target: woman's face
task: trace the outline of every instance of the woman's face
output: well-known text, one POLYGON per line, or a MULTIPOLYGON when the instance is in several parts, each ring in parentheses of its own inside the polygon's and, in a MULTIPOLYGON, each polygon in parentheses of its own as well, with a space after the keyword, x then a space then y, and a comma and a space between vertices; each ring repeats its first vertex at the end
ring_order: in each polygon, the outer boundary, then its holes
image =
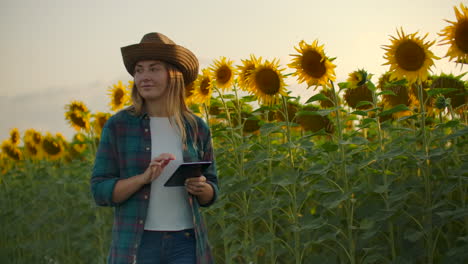
POLYGON ((160 99, 164 97, 167 91, 168 83, 168 72, 164 63, 160 61, 154 60, 147 60, 143 61, 139 61, 135 67, 134 82, 141 97, 148 101, 160 99))

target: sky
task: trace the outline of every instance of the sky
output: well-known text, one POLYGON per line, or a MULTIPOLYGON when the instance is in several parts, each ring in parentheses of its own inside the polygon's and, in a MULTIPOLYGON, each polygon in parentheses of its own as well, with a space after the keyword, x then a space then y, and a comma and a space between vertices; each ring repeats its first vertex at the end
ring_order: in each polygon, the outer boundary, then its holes
MULTIPOLYGON (((284 69, 295 53, 294 47, 303 39, 309 44, 316 39, 325 46, 326 56, 335 57, 337 81, 345 81, 350 72, 363 68, 377 77, 386 71, 383 46, 390 44, 390 36, 396 36, 397 27, 408 33, 419 31, 421 36, 428 34, 427 40, 442 40, 437 34, 449 24, 443 19, 456 20, 453 8, 461 3, 468 5, 468 1, 442 0, 352 0, 330 0, 324 1, 302 0, 211 0, 185 1, 137 0, 133 1, 115 0, 0 0, 0 72, 1 76, 0 95, 0 141, 7 139, 10 129, 17 127, 22 134, 27 128, 34 128, 42 132, 63 133, 69 140, 75 132, 64 119, 64 106, 74 100, 83 101, 92 112, 101 111, 110 112, 108 92, 109 87, 121 80, 125 83, 132 79, 123 66, 120 47, 138 43, 146 32, 161 32, 177 43, 191 50, 199 59, 201 68, 208 67, 214 60, 224 56, 239 64, 251 54, 268 59, 278 58, 284 69)), ((432 69, 434 74, 445 73, 461 74, 462 69, 444 58, 448 46, 434 46, 430 49, 442 59, 437 61, 432 69)), ((314 92, 303 84, 297 84, 296 78, 287 78, 286 83, 293 95, 299 95, 306 100, 314 92)))

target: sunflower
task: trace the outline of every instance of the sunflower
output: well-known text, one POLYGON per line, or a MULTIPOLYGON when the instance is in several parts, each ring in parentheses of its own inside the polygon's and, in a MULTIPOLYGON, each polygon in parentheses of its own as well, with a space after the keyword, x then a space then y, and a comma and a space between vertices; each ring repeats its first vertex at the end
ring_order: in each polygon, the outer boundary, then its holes
POLYGON ((25 140, 24 145, 25 154, 29 157, 34 160, 39 160, 41 157, 41 151, 40 146, 33 143, 33 141, 26 141, 25 140))
POLYGON ((83 102, 74 100, 70 102, 71 103, 65 106, 65 110, 68 111, 88 112, 89 112, 88 108, 87 107, 83 102))
POLYGON ((40 132, 39 132, 34 129, 29 129, 25 131, 25 133, 23 139, 24 142, 30 142, 30 143, 35 145, 38 146, 40 145, 42 140, 42 136, 40 132))
POLYGON ((332 62, 333 59, 329 59, 325 54, 324 49, 324 45, 318 45, 318 40, 315 40, 311 45, 307 44, 303 40, 299 43, 299 47, 295 47, 296 51, 300 54, 290 55, 294 57, 291 63, 287 65, 291 68, 296 69, 296 72, 292 74, 299 77, 298 78, 299 83, 307 82, 308 86, 325 86, 329 85, 329 81, 335 81, 336 78, 334 69, 336 66, 332 62))
POLYGON ((327 116, 323 116, 310 113, 319 110, 319 108, 315 106, 311 105, 307 105, 302 108, 302 110, 296 114, 296 122, 301 126, 304 131, 308 131, 317 132, 323 129, 328 133, 333 133, 334 129, 333 124, 327 116))
POLYGON ((19 144, 20 140, 20 134, 18 128, 14 128, 10 130, 10 141, 13 145, 17 146, 19 144))
POLYGON ((203 69, 201 75, 198 75, 198 78, 195 80, 194 85, 193 98, 193 102, 199 104, 206 103, 204 104, 209 104, 210 102, 211 97, 212 93, 212 81, 209 69, 203 69))
POLYGON ((49 131, 43 139, 41 144, 43 152, 49 160, 57 160, 61 158, 64 154, 65 150, 63 143, 64 138, 63 140, 60 136, 58 137, 54 137, 49 131))
MULTIPOLYGON (((286 105, 288 118, 288 119, 291 123, 295 117, 296 114, 301 108, 302 107, 300 103, 296 101, 287 101, 286 105)), ((285 121, 285 115, 284 110, 280 110, 276 112, 276 120, 281 121, 285 121)))
POLYGON ((3 152, 9 158, 12 160, 17 161, 21 160, 22 158, 22 154, 20 150, 14 143, 9 140, 4 140, 1 146, 2 153, 3 152))
POLYGON ((220 88, 220 89, 225 91, 229 88, 230 88, 233 82, 235 74, 235 70, 232 65, 233 61, 230 60, 225 57, 221 57, 220 60, 214 60, 214 65, 209 68, 213 77, 214 82, 215 80, 216 87, 220 88))
POLYGON ((90 123, 89 118, 90 114, 89 113, 81 112, 74 110, 76 111, 69 111, 65 113, 65 118, 76 131, 79 131, 83 130, 87 132, 90 128, 90 123))
POLYGON ((448 50, 446 54, 450 61, 454 59, 458 62, 466 64, 468 60, 468 8, 461 3, 460 5, 460 9, 459 11, 455 5, 454 9, 456 16, 457 21, 453 22, 448 20, 444 20, 452 25, 450 25, 445 27, 439 35, 445 38, 441 41, 440 45, 451 45, 448 50))
POLYGON ((280 95, 286 96, 287 95, 285 87, 284 78, 282 74, 283 69, 279 69, 279 61, 275 60, 269 62, 267 59, 265 62, 257 65, 257 66, 251 73, 247 78, 247 82, 250 84, 248 89, 250 93, 252 93, 256 95, 260 103, 260 104, 264 104, 269 105, 277 103, 280 95))
POLYGON ((384 65, 390 65, 390 72, 392 72, 392 76, 399 79, 406 78, 410 84, 417 82, 419 83, 427 79, 430 68, 434 63, 433 59, 439 59, 429 49, 436 41, 428 42, 430 41, 424 42, 427 34, 421 38, 415 35, 419 32, 406 35, 401 28, 399 32, 397 29, 398 38, 391 36, 392 45, 385 45, 384 48, 386 51, 384 57, 387 61, 384 65))
MULTIPOLYGON (((1 174, 5 175, 11 168, 11 163, 9 162, 9 158, 7 156, 0 152, 0 174, 1 174)), ((0 184, 2 179, 0 176, 0 184)))
POLYGON ((83 153, 86 149, 87 145, 86 142, 86 138, 84 134, 82 133, 76 133, 73 138, 71 146, 73 150, 79 154, 83 153))
POLYGON ((347 81, 349 85, 345 92, 344 97, 345 100, 348 105, 353 108, 362 110, 371 108, 373 105, 364 105, 357 107, 358 103, 362 101, 367 101, 372 102, 373 98, 371 90, 368 89, 367 82, 371 75, 370 75, 364 70, 358 70, 349 74, 347 81))
POLYGON ((249 116, 245 119, 243 127, 243 132, 248 134, 249 133, 258 133, 260 129, 260 120, 257 116, 250 114, 247 115, 249 116))
POLYGON ((74 128, 78 131, 82 130, 87 131, 89 131, 90 127, 89 120, 89 115, 90 117, 89 111, 85 104, 79 101, 73 101, 69 104, 65 106, 65 118, 73 128, 74 128))
POLYGON ((102 132, 102 130, 105 124, 110 117, 111 115, 110 113, 98 112, 93 115, 94 119, 92 122, 92 124, 94 131, 95 135, 100 136, 102 132))
POLYGON ((450 98, 450 103, 454 109, 456 109, 464 105, 466 106, 468 101, 467 90, 468 89, 466 83, 460 78, 464 75, 459 76, 455 76, 452 74, 448 75, 446 74, 442 74, 439 76, 435 76, 432 82, 431 88, 453 88, 457 90, 444 94, 444 97, 450 98))
MULTIPOLYGON (((129 93, 128 91, 128 87, 124 86, 120 80, 118 83, 113 85, 113 86, 108 88, 109 94, 111 98, 109 105, 110 106, 112 111, 117 111, 119 110, 130 101, 129 93)), ((130 83, 131 86, 134 83, 130 83)))
MULTIPOLYGON (((406 79, 398 80, 399 79, 393 80, 391 77, 392 73, 388 72, 379 77, 378 87, 383 91, 391 91, 396 95, 386 94, 382 95, 383 109, 389 109, 401 104, 405 105, 409 107, 418 104, 411 95, 410 97, 410 88, 408 87, 406 79)), ((394 114, 393 118, 398 118, 404 116, 410 115, 412 113, 409 111, 401 111, 394 114)))
MULTIPOLYGON (((330 108, 334 106, 333 99, 333 92, 331 89, 327 88, 323 88, 320 92, 320 94, 322 94, 328 98, 328 100, 320 100, 320 106, 323 108, 330 108)), ((338 98, 339 103, 341 101, 339 97, 338 98)))
POLYGON ((248 91, 250 85, 247 81, 248 77, 256 67, 256 65, 261 64, 262 60, 261 56, 258 60, 255 56, 256 55, 251 54, 249 59, 245 60, 241 60, 243 65, 239 65, 238 64, 237 69, 239 73, 238 78, 238 83, 240 88, 245 91, 248 91))

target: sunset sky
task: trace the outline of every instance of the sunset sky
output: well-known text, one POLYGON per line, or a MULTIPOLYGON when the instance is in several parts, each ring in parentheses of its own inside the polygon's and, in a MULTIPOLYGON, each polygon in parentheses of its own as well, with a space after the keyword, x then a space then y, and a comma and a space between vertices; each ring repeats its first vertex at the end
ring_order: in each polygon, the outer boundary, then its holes
MULTIPOLYGON (((202 68, 209 66, 214 59, 225 56, 239 64, 241 59, 246 59, 251 54, 269 59, 278 58, 285 69, 299 41, 304 40, 309 43, 316 39, 325 46, 327 56, 335 57, 337 81, 344 81, 350 72, 363 68, 375 75, 373 81, 389 68, 384 63, 382 46, 390 43, 390 35, 396 35, 396 29, 402 27, 408 34, 419 30, 422 36, 429 32, 428 40, 442 40, 437 34, 448 24, 444 19, 455 21, 453 7, 468 1, 440 0, 395 0, 391 1, 371 0, 346 1, 342 0, 313 1, 309 0, 248 0, 226 1, 222 0, 174 1, 72 0, 0 0, 1 55, 0 66, 1 77, 0 96, 0 141, 6 139, 11 128, 18 127, 22 133, 29 128, 34 128, 42 132, 60 132, 70 139, 74 132, 64 120, 64 106, 72 100, 81 100, 93 111, 110 111, 107 88, 121 80, 126 82, 132 78, 124 69, 119 47, 137 43, 146 32, 162 32, 178 44, 188 48, 198 57, 202 68)), ((458 74, 463 71, 445 58, 441 58, 432 69, 435 74, 443 72, 458 74)), ((297 84, 295 78, 287 78, 288 89, 306 99, 313 91, 297 84)), ((448 47, 435 45, 431 49, 438 57, 444 57, 448 47)), ((287 68, 285 73, 293 72, 287 68)))

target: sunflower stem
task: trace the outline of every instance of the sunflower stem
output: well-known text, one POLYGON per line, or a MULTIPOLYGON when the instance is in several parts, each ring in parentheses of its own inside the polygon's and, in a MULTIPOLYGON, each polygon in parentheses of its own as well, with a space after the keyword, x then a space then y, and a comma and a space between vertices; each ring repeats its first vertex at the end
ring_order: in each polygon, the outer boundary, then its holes
MULTIPOLYGON (((330 80, 331 88, 333 95, 333 101, 335 108, 335 115, 337 125, 338 135, 337 143, 338 143, 340 151, 340 164, 338 172, 338 178, 343 178, 345 186, 344 189, 344 193, 347 194, 351 191, 347 174, 346 161, 345 151, 344 144, 341 144, 343 137, 343 128, 341 116, 341 107, 338 96, 333 81, 330 80)), ((354 219, 354 202, 350 199, 346 199, 344 207, 345 212, 347 221, 347 231, 348 247, 349 257, 350 263, 354 264, 356 260, 355 253, 355 244, 353 231, 354 219)))
MULTIPOLYGON (((285 96, 282 96, 282 100, 286 124, 286 134, 288 145, 287 143, 288 148, 289 158, 291 168, 295 171, 294 154, 292 149, 291 128, 288 111, 287 104, 287 100, 285 96)), ((299 226, 298 220, 299 210, 297 203, 297 198, 296 191, 297 193, 296 184, 297 177, 294 175, 295 182, 291 186, 289 191, 292 197, 292 217, 294 226, 299 226)), ((296 229, 293 233, 294 239, 294 252, 295 260, 296 264, 300 264, 302 262, 301 258, 300 239, 300 234, 296 229)))
POLYGON ((428 263, 432 264, 434 259, 433 249, 434 245, 432 234, 432 185, 430 177, 430 172, 429 168, 430 164, 429 155, 429 148, 428 139, 426 134, 426 130, 425 126, 426 120, 425 106, 424 101, 422 84, 418 80, 417 84, 419 101, 420 105, 420 132, 422 135, 422 145, 424 153, 424 159, 422 165, 421 172, 423 176, 425 187, 425 207, 427 211, 424 217, 426 224, 427 228, 426 239, 427 247, 426 245, 427 253, 428 263))

